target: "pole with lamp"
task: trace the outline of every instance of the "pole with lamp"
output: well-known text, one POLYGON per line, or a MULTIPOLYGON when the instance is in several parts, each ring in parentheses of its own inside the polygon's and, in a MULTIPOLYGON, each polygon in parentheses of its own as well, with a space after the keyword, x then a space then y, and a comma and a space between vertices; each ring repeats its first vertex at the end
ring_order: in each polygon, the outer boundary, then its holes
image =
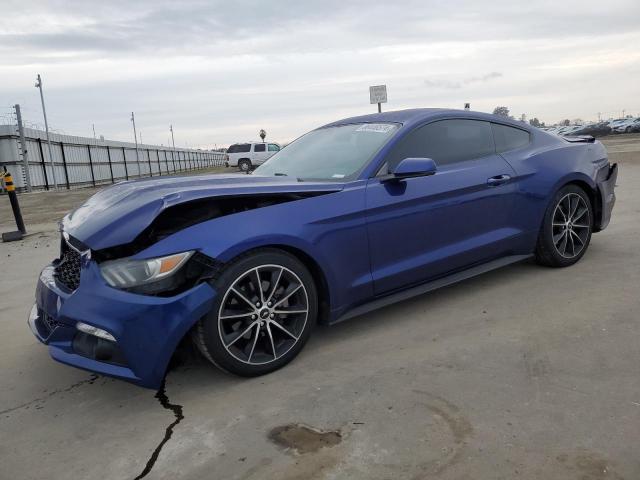
POLYGON ((139 161, 138 143, 137 136, 135 120, 134 112, 132 112, 131 115, 131 119, 133 127, 135 144, 136 160, 137 165, 138 169, 138 176, 141 177, 141 169, 139 161))
POLYGON ((41 100, 43 114, 45 125, 45 129, 48 148, 48 153, 52 171, 52 177, 55 189, 59 188, 58 187, 56 174, 54 162, 52 154, 51 143, 49 133, 48 123, 45 106, 42 83, 41 75, 37 73, 37 80, 34 86, 39 89, 41 100))

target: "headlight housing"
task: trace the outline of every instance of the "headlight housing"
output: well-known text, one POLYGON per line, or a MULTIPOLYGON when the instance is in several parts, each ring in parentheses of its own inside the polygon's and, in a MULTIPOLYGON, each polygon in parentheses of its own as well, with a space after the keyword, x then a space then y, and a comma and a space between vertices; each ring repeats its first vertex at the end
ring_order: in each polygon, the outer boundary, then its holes
POLYGON ((133 291, 138 293, 155 294, 172 288, 175 284, 174 277, 194 253, 194 251, 188 251, 167 256, 140 260, 136 260, 128 258, 108 261, 100 264, 101 275, 108 284, 115 288, 133 291))

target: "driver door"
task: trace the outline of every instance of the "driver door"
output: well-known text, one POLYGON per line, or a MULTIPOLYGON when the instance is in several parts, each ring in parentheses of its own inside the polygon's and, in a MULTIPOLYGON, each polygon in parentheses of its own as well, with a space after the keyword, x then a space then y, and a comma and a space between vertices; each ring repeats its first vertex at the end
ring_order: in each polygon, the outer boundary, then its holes
POLYGON ((496 153, 490 123, 476 120, 457 119, 439 121, 414 129, 391 152, 378 176, 368 181, 366 197, 367 219, 372 274, 375 294, 382 294, 400 288, 423 282, 508 254, 514 236, 519 233, 512 220, 512 207, 516 194, 515 173, 509 164, 496 153), (389 181, 383 177, 402 160, 409 157, 433 158, 437 165, 436 175, 389 181))

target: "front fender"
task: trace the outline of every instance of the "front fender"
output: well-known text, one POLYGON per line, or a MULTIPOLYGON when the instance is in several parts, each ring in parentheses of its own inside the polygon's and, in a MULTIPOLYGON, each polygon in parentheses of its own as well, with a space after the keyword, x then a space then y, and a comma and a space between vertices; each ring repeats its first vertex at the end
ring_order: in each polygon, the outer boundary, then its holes
POLYGON ((253 249, 270 246, 282 246, 301 251, 315 262, 323 274, 329 291, 330 309, 335 310, 361 301, 372 296, 372 287, 364 201, 364 183, 346 188, 342 191, 274 205, 220 217, 191 226, 167 237, 137 254, 134 258, 149 258, 189 250, 197 250, 223 263, 229 262, 238 256, 253 249))

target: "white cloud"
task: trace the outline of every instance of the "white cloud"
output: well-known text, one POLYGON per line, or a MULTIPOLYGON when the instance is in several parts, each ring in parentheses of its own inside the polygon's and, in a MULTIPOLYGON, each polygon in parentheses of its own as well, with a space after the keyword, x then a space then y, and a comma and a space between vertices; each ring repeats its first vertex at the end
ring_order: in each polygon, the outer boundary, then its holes
POLYGON ((175 126, 177 143, 203 147, 256 137, 259 128, 265 128, 273 140, 286 141, 333 119, 374 111, 368 103, 368 84, 387 83, 389 90, 389 109, 433 106, 460 107, 468 100, 474 109, 490 111, 498 104, 509 106, 513 114, 525 113, 551 122, 566 117, 595 118, 598 111, 613 115, 622 109, 639 114, 640 34, 640 4, 635 0, 604 2, 589 1, 485 2, 410 1, 387 4, 359 1, 345 2, 327 1, 319 2, 273 1, 266 7, 263 2, 163 2, 155 1, 123 2, 6 2, 0 22, 0 110, 20 102, 29 121, 41 121, 37 91, 33 86, 36 73, 43 74, 50 121, 54 127, 76 135, 91 135, 91 123, 108 138, 128 139, 131 135, 128 117, 133 109, 146 142, 167 143, 169 122, 175 126))

